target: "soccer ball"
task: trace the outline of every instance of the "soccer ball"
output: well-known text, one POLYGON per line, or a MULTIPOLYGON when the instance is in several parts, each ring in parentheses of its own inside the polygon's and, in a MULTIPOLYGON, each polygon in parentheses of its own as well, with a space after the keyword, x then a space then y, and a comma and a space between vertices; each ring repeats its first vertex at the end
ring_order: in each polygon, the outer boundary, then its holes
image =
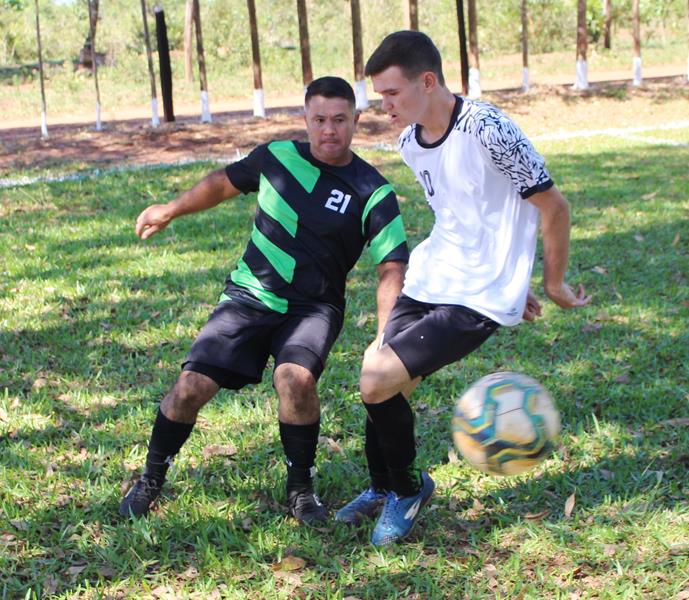
POLYGON ((456 403, 452 424, 453 440, 456 447, 468 462, 480 470, 495 475, 515 475, 531 469, 542 461, 551 453, 560 430, 559 414, 548 392, 535 380, 520 373, 508 372, 498 372, 482 378, 469 387, 456 403))

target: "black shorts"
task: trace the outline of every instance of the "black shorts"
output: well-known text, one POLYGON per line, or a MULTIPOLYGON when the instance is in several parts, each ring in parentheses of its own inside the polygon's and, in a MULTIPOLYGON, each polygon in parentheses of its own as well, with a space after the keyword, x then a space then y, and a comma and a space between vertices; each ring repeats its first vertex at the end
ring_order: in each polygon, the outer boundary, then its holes
POLYGON ((283 363, 294 363, 308 369, 317 381, 323 371, 328 354, 341 329, 343 320, 341 312, 329 305, 323 304, 300 308, 287 314, 283 314, 268 310, 260 310, 234 300, 226 300, 217 306, 195 340, 182 366, 184 370, 201 373, 211 378, 222 388, 239 389, 245 385, 260 382, 270 354, 275 358, 275 367, 283 363))
POLYGON ((387 343, 401 360, 412 379, 418 376, 427 376, 445 366, 459 360, 476 349, 496 331, 499 326, 495 321, 469 308, 457 305, 423 303, 402 294, 397 300, 384 329, 383 344, 387 343))

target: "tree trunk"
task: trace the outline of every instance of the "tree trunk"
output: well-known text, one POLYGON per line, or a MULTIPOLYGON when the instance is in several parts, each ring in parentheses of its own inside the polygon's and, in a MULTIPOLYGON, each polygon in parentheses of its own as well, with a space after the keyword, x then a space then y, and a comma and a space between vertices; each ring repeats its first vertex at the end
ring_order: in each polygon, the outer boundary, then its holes
MULTIPOLYGON (((687 0, 687 36, 688 46, 689 44, 689 0, 687 0)), ((687 80, 689 83, 689 54, 688 52, 687 61, 687 80)))
POLYGON ((143 22, 144 40, 146 51, 151 90, 152 127, 157 127, 159 123, 155 77, 149 31, 147 19, 147 12, 145 0, 141 0, 141 5, 143 22))
POLYGON ((604 18, 604 48, 609 49, 611 48, 611 36, 612 14, 612 0, 604 0, 603 12, 604 18))
POLYGON ((35 0, 36 22, 36 33, 39 71, 41 102, 41 137, 45 139, 49 137, 47 127, 47 113, 44 80, 44 67, 42 53, 42 48, 40 28, 39 7, 38 0, 35 0))
POLYGON ((93 68, 93 62, 95 59, 95 54, 92 50, 95 46, 99 9, 99 0, 87 0, 87 5, 89 16, 89 31, 79 55, 79 64, 87 68, 93 68))
POLYGON ((577 19, 577 27, 576 78, 574 88, 582 90, 588 89, 587 62, 587 35, 586 12, 586 0, 578 0, 577 19))
POLYGON ((456 0, 458 24, 460 62, 462 95, 468 95, 468 88, 469 72, 467 46, 463 0, 456 0))
POLYGON ((524 92, 528 91, 530 86, 529 78, 528 55, 528 9, 527 0, 521 0, 521 34, 522 56, 523 71, 522 90, 524 92))
POLYGON ((642 82, 641 65, 641 48, 640 25, 640 21, 639 0, 632 0, 632 11, 633 33, 634 46, 633 69, 633 86, 640 86, 642 82))
POLYGON ((208 90, 206 70, 204 46, 203 47, 202 27, 199 0, 193 0, 193 13, 196 36, 197 54, 199 71, 201 106, 202 113, 201 122, 211 122, 212 118, 210 113, 208 97, 208 90))
POLYGON ((310 84, 313 78, 310 49, 310 45, 308 27, 308 18, 307 13, 306 0, 297 0, 297 6, 299 30, 301 59, 302 73, 303 84, 305 88, 310 84))
POLYGON ((263 93, 261 63, 257 22, 255 4, 255 0, 247 0, 247 4, 249 16, 252 52, 253 73, 254 95, 254 116, 261 117, 265 117, 264 95, 263 93))
POLYGON ((467 0, 467 5, 469 33, 469 97, 476 98, 481 95, 480 80, 479 51, 477 29, 477 21, 476 0, 467 0))
POLYGON ((359 0, 350 0, 351 10, 354 67, 355 83, 354 89, 356 100, 356 109, 360 110, 368 107, 368 102, 365 83, 363 53, 362 34, 360 5, 359 0))
POLYGON ((91 57, 96 97, 96 130, 101 132, 101 104, 99 87, 95 40, 96 23, 98 12, 98 0, 88 0, 89 16, 90 45, 91 57), (95 10, 92 8, 95 3, 95 10))
POLYGON ((418 0, 408 0, 409 12, 409 30, 419 31, 418 10, 418 0))
POLYGON ((156 21, 156 33, 160 74, 161 84, 161 93, 163 101, 164 118, 166 122, 174 122, 175 120, 173 101, 173 84, 170 57, 169 44, 164 9, 157 5, 154 9, 156 21))
POLYGON ((187 82, 192 83, 194 78, 193 69, 193 47, 192 43, 193 31, 194 7, 194 0, 186 0, 184 28, 184 46, 185 68, 185 78, 187 82))

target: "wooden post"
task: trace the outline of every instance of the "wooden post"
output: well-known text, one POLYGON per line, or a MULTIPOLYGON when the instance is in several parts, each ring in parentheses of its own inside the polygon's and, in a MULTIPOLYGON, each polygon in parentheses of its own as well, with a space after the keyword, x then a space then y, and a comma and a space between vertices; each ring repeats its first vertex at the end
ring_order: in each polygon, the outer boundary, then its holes
POLYGON ((577 11, 577 46, 576 75, 574 89, 584 90, 588 89, 587 60, 587 35, 586 12, 586 0, 578 0, 577 11))
POLYGON ((522 88, 522 92, 528 92, 530 85, 529 77, 528 54, 528 5, 527 0, 521 0, 521 34, 522 56, 523 69, 522 88))
POLYGON ((193 70, 193 49, 192 45, 194 10, 194 0, 186 0, 185 9, 184 32, 184 45, 185 67, 185 80, 190 83, 193 82, 194 77, 193 70))
POLYGON ((641 49, 640 26, 640 21, 639 0, 632 0, 632 11, 633 33, 634 48, 633 67, 633 86, 639 86, 642 84, 642 70, 641 49))
POLYGON ((479 53, 477 30, 477 23, 476 0, 467 0, 467 5, 469 32, 469 87, 468 96, 475 99, 481 95, 480 80, 479 53))
POLYGON ((195 30, 196 34, 197 52, 199 71, 201 106, 202 115, 201 122, 211 122, 212 119, 209 107, 207 79, 206 73, 205 58, 203 43, 200 10, 199 0, 193 0, 193 10, 195 30))
POLYGON ((408 0, 409 8, 409 29, 415 31, 419 31, 418 10, 418 0, 408 0))
POLYGON ((359 0, 350 0, 351 10, 354 67, 355 83, 354 87, 356 103, 356 109, 361 110, 368 107, 364 69, 362 35, 361 16, 359 0))
POLYGON ((604 29, 604 48, 611 49, 611 36, 612 14, 612 0, 604 0, 603 3, 604 29))
POLYGON ((306 0, 297 0, 297 8, 299 29, 301 60, 303 85, 305 89, 310 84, 313 79, 310 51, 310 47, 308 27, 308 21, 306 4, 306 0))
POLYGON ((98 11, 97 6, 97 0, 95 9, 94 11, 93 4, 94 0, 88 0, 90 48, 96 96, 96 130, 100 132, 102 128, 101 121, 101 104, 98 77, 98 70, 95 45, 95 41, 96 23, 98 11))
POLYGON ((154 8, 156 20, 156 32, 158 47, 159 64, 161 83, 161 91, 163 99, 164 117, 166 122, 171 122, 175 121, 173 104, 172 77, 170 60, 169 45, 164 10, 159 5, 154 8))
POLYGON ((141 0, 142 15, 143 21, 144 39, 146 51, 150 83, 151 93, 152 127, 156 127, 159 126, 159 122, 155 73, 153 63, 152 54, 149 31, 147 19, 147 10, 145 0, 141 0))
POLYGON ((255 0, 247 0, 247 4, 249 16, 252 52, 254 93, 254 116, 265 118, 265 113, 264 96, 263 91, 260 52, 255 4, 255 0))
MULTIPOLYGON (((689 0, 687 0, 687 35, 688 47, 689 45, 689 0)), ((687 73, 686 75, 688 83, 689 81, 689 54, 688 52, 687 61, 687 73)))
POLYGON ((45 139, 49 138, 47 126, 47 113, 44 80, 44 67, 42 55, 42 47, 40 29, 39 6, 38 0, 35 0, 36 20, 36 28, 37 46, 40 84, 41 102, 41 137, 45 139))
POLYGON ((468 75, 469 71, 468 60, 466 35, 464 13, 463 0, 456 0, 458 22, 459 42, 460 63, 462 95, 468 95, 468 75))

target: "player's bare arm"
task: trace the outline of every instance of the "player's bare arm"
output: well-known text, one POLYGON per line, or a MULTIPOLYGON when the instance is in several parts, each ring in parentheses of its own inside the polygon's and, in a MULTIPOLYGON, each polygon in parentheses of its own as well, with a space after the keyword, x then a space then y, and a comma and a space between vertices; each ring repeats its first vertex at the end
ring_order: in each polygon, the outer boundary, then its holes
POLYGON ((387 261, 376 265, 379 281, 376 293, 377 313, 377 332, 376 337, 366 349, 365 354, 378 349, 380 345, 380 339, 389 315, 402 288, 406 263, 401 261, 387 261))
POLYGON ((527 199, 539 209, 541 216, 541 226, 543 238, 544 258, 544 289, 547 296, 560 307, 567 309, 588 305, 592 297, 586 295, 583 285, 579 285, 576 291, 566 283, 564 279, 568 263, 570 232, 570 215, 568 202, 554 184, 549 190, 535 194, 527 199))
POLYGON ((219 204, 223 201, 241 193, 230 181, 223 168, 211 173, 189 190, 185 192, 175 199, 165 204, 153 204, 146 208, 137 219, 135 227, 136 235, 142 238, 146 239, 164 229, 174 219, 180 216, 209 209, 219 204))

